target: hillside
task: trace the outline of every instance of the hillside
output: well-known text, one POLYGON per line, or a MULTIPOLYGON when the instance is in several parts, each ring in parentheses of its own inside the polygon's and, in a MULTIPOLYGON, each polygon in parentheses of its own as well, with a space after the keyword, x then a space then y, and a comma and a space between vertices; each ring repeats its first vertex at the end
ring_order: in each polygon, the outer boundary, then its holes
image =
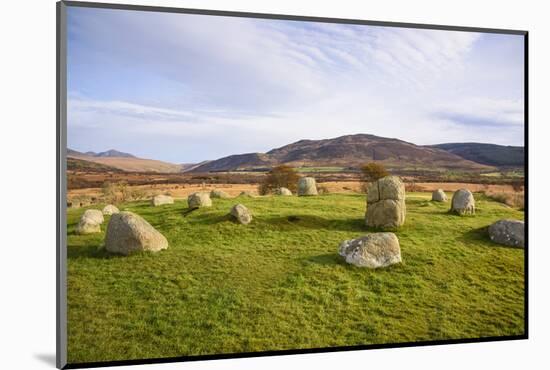
POLYGON ((286 164, 298 167, 325 167, 329 166, 356 167, 370 161, 375 161, 383 163, 389 168, 401 169, 412 168, 416 169, 431 168, 474 170, 488 170, 492 167, 466 159, 442 149, 433 147, 420 146, 394 138, 386 138, 364 134, 357 134, 322 140, 303 140, 263 153, 253 153, 234 155, 215 160, 195 168, 192 172, 206 172, 244 170, 250 170, 269 167, 280 164, 286 164))
POLYGON ((69 157, 67 159, 67 170, 77 171, 100 172, 120 172, 121 170, 117 168, 98 163, 81 159, 69 157))
POLYGON ((432 147, 442 149, 468 160, 474 161, 482 164, 503 167, 520 167, 524 166, 524 147, 514 146, 505 146, 493 144, 477 143, 448 143, 430 146, 432 147))
POLYGON ((82 153, 71 149, 67 149, 67 155, 69 159, 72 158, 94 163, 124 171, 133 172, 145 172, 168 173, 179 173, 182 169, 180 165, 162 161, 149 159, 138 158, 130 154, 121 152, 114 150, 110 150, 105 152, 95 153, 94 152, 82 153))

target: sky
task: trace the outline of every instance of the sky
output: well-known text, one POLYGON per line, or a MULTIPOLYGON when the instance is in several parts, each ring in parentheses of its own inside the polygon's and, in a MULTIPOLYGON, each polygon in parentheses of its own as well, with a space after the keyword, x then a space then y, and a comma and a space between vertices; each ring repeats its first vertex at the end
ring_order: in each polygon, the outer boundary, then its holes
POLYGON ((360 133, 396 138, 422 145, 450 142, 483 142, 507 145, 523 145, 524 77, 523 36, 481 33, 231 17, 68 7, 67 91, 68 95, 68 147, 80 151, 100 151, 115 149, 143 157, 179 163, 191 163, 249 152, 263 152, 303 139, 323 139, 360 133))

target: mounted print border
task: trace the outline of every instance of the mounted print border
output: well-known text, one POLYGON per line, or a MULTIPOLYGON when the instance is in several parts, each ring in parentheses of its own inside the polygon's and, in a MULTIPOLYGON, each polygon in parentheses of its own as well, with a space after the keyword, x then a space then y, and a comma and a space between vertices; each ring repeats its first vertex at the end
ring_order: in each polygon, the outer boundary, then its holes
MULTIPOLYGON (((57 158, 57 253, 57 341, 57 368, 75 368, 94 367, 139 364, 148 364, 172 362, 218 359, 266 356, 313 353, 343 351, 372 349, 387 348, 395 348, 416 346, 437 345, 445 344, 470 343, 509 340, 528 339, 528 245, 528 187, 528 98, 528 31, 501 29, 436 25, 374 21, 318 17, 272 14, 266 14, 242 12, 190 9, 132 5, 97 3, 70 1, 62 1, 57 3, 57 99, 56 103, 57 107, 57 158), (69 105, 68 101, 70 93, 68 90, 68 79, 73 77, 68 76, 68 71, 70 60, 68 60, 68 17, 67 13, 68 9, 77 9, 98 9, 117 10, 139 12, 144 16, 154 13, 160 13, 215 16, 228 17, 240 19, 275 20, 305 22, 313 22, 317 24, 323 24, 334 25, 332 24, 366 26, 390 28, 399 30, 406 29, 429 30, 471 32, 483 34, 506 35, 514 35, 523 37, 523 72, 523 85, 516 88, 523 89, 522 114, 520 118, 523 122, 523 148, 521 157, 523 170, 523 179, 521 199, 522 205, 523 219, 525 224, 524 241, 524 246, 521 251, 523 259, 523 264, 522 268, 523 276, 518 277, 523 283, 523 323, 522 332, 518 334, 492 335, 474 337, 444 339, 422 340, 396 340, 380 343, 343 345, 339 344, 334 345, 314 346, 306 348, 275 349, 265 348, 265 350, 257 350, 233 352, 225 353, 213 353, 205 354, 199 350, 198 354, 178 356, 154 357, 119 359, 108 359, 102 358, 95 360, 71 360, 71 356, 68 352, 69 344, 69 338, 70 324, 68 309, 68 293, 67 289, 69 269, 68 260, 69 256, 68 249, 69 240, 73 234, 78 233, 77 226, 79 216, 81 223, 83 215, 81 215, 84 209, 89 209, 91 204, 85 203, 81 203, 77 211, 72 209, 70 199, 74 205, 74 194, 69 191, 68 166, 69 159, 71 159, 71 165, 86 163, 90 162, 95 163, 98 168, 108 168, 104 171, 119 171, 125 172, 112 166, 113 161, 99 160, 96 158, 112 156, 114 153, 82 153, 74 151, 71 155, 67 155, 71 144, 68 132, 69 131, 68 125, 69 105)), ((270 215, 272 222, 279 222, 277 227, 281 229, 293 227, 293 223, 297 225, 303 230, 316 227, 333 227, 333 224, 322 215, 288 215, 282 211, 280 212, 285 215, 278 218, 274 215, 270 215)), ((228 173, 237 171, 246 172, 247 176, 264 170, 269 172, 269 169, 276 165, 286 165, 290 163, 290 167, 297 167, 296 162, 282 162, 283 153, 276 157, 274 153, 278 149, 274 149, 262 157, 265 162, 261 162, 261 166, 254 162, 254 165, 247 169, 240 168, 223 168, 219 170, 214 165, 199 167, 206 172, 217 173, 224 171, 228 173)), ((359 176, 360 170, 354 171, 360 168, 359 164, 355 163, 350 164, 350 168, 346 168, 339 163, 334 162, 335 166, 323 164, 324 168, 314 165, 310 165, 310 168, 299 173, 299 176, 318 177, 318 188, 328 192, 332 190, 322 184, 325 179, 323 171, 337 171, 333 168, 339 168, 346 172, 346 176, 359 176)), ((310 263, 329 264, 337 260, 345 261, 353 265, 360 266, 364 266, 369 263, 364 261, 355 259, 356 254, 351 258, 351 254, 347 255, 349 246, 357 247, 354 240, 348 240, 346 246, 340 249, 340 253, 343 257, 338 256, 338 245, 334 245, 334 256, 317 252, 318 256, 314 256, 306 260, 310 263)), ((199 207, 191 207, 191 199, 189 198, 186 203, 182 202, 178 203, 178 192, 182 188, 173 188, 176 200, 175 205, 169 204, 167 209, 174 210, 178 214, 182 214, 182 210, 177 208, 186 204, 185 208, 189 207, 190 211, 183 211, 183 213, 188 220, 193 217, 198 217, 194 209, 199 207)), ((245 189, 240 195, 236 194, 240 198, 239 202, 245 204, 252 209, 252 214, 254 218, 258 217, 258 222, 262 222, 262 205, 258 203, 259 199, 254 199, 242 201, 248 194, 249 189, 245 189)), ((281 285, 276 288, 282 290, 294 289, 291 287, 298 287, 302 284, 307 284, 307 277, 305 277, 299 274, 288 277, 284 282, 285 286, 281 285)), ((373 149, 372 152, 372 162, 380 161, 380 155, 383 159, 379 162, 388 167, 390 174, 396 163, 389 160, 385 160, 383 149, 373 149), (378 151, 378 159, 376 156, 376 150, 378 151)), ((426 207, 424 208, 436 207, 419 197, 417 203, 411 205, 407 205, 407 211, 411 208, 411 216, 407 212, 407 217, 422 217, 415 214, 415 207, 426 207)), ((241 297, 232 298, 226 295, 222 295, 209 298, 223 305, 239 305, 239 302, 235 303, 241 297)), ((349 231, 354 231, 356 236, 360 228, 364 226, 364 216, 362 213, 358 218, 360 222, 353 221, 352 225, 342 224, 342 228, 349 231)), ((384 226, 383 221, 379 224, 372 221, 377 217, 374 213, 369 216, 367 210, 367 223, 368 227, 364 231, 377 231, 384 226)), ((101 261, 111 261, 109 253, 113 250, 97 252, 90 248, 85 252, 101 261)), ((482 196, 479 214, 482 218, 486 209, 482 208, 491 209, 484 214, 497 213, 493 207, 493 203, 482 203, 491 201, 482 196)), ((488 225, 479 225, 485 228, 476 229, 472 229, 471 233, 476 240, 485 238, 486 226, 488 225)), ((138 211, 144 209, 146 203, 133 204, 129 207, 122 201, 123 207, 131 212, 139 213, 138 211)), ((333 196, 338 198, 338 202, 345 202, 350 196, 350 189, 344 188, 345 195, 338 195, 337 190, 333 196)), ((358 136, 351 139, 349 137, 345 140, 380 140, 385 139, 375 136, 358 136)), ((198 182, 188 184, 189 188, 199 187, 208 188, 205 182, 210 180, 203 180, 198 182)), ((390 187, 397 186, 397 194, 394 199, 396 202, 403 201, 403 208, 405 203, 404 196, 400 199, 399 191, 401 185, 396 185, 391 182, 390 187)), ((350 266, 344 262, 338 262, 339 269, 352 268, 362 272, 361 267, 350 266)), ((294 192, 306 192, 303 187, 308 188, 308 184, 300 182, 295 189, 290 190, 294 192)), ((405 182, 403 189, 403 195, 405 191, 416 193, 420 191, 405 182)), ((148 220, 155 227, 159 222, 146 209, 143 213, 149 216, 148 220)), ((404 222, 405 214, 404 209, 402 216, 396 216, 398 221, 391 225, 393 227, 398 227, 404 222), (402 221, 398 220, 402 217, 402 221)), ((166 110, 157 110, 155 114, 163 114, 167 115, 180 114, 166 108, 166 110)), ((410 177, 408 172, 402 169, 395 170, 395 173, 406 179, 410 177)), ((225 216, 209 216, 216 217, 216 222, 225 223, 231 223, 225 216)), ((241 211, 232 209, 231 213, 236 215, 237 221, 241 221, 241 211)), ((173 234, 168 233, 167 238, 170 246, 177 236, 173 234)), ((378 189, 382 186, 387 186, 380 180, 376 179, 370 182, 375 182, 378 189)), ((174 284, 181 286, 186 286, 193 283, 187 281, 179 281, 174 284)), ((398 257, 392 256, 393 257, 384 256, 383 261, 387 261, 393 258, 397 258, 401 262, 401 254, 398 257)), ((468 128, 476 127, 471 122, 466 122, 464 126, 468 128)), ((130 175, 124 181, 131 185, 133 180, 130 175)), ((276 192, 281 190, 273 190, 268 183, 266 194, 270 191, 276 192)), ((484 166, 490 166, 490 164, 476 162, 481 169, 484 166)), ((167 167, 163 167, 158 173, 168 173, 167 167)), ((515 266, 500 266, 504 269, 508 268, 513 271, 515 266)), ((295 209, 301 207, 296 204, 291 204, 290 208, 295 209)), ((492 176, 493 172, 489 172, 488 168, 484 176, 492 176)), ((133 171, 143 174, 145 172, 141 168, 133 171)), ((127 154, 118 152, 113 155, 125 156, 127 154)), ((500 169, 494 171, 499 173, 503 176, 504 171, 500 169)), ((119 188, 111 191, 111 195, 120 190, 119 188)), ((89 179, 78 178, 79 181, 89 181, 89 179)), ((202 204, 203 200, 198 198, 197 204, 202 204)), ((304 160, 299 163, 315 163, 304 160)), ((365 327, 364 330, 376 330, 372 328, 365 327)), ((401 247, 405 251, 404 243, 402 240, 401 247)), ((80 246, 85 245, 87 239, 80 244, 80 246)), ((77 289, 85 290, 86 288, 82 286, 77 289)), ((362 199, 360 204, 364 204, 364 195, 362 199)), ((493 123, 488 122, 485 126, 489 126, 493 123)), ((322 202, 315 206, 322 207, 322 202)), ((421 186, 417 184, 413 182, 413 186, 421 186)), ((370 209, 374 210, 374 202, 370 209)), ((259 228, 258 232, 266 232, 259 228)), ((359 243, 367 243, 364 239, 359 243)), ((285 290, 284 294, 292 294, 285 290)), ((403 256, 404 264, 407 257, 403 256)), ((366 200, 370 205, 372 200, 366 200)), ((477 282, 470 280, 473 285, 477 282)), ((513 180, 512 176, 506 180, 513 180)), ((303 199, 314 199, 312 198, 304 197, 303 199)), ((491 242, 487 240, 482 243, 488 243, 491 242)), ((159 328, 159 332, 162 332, 163 328, 159 328)), ((258 105, 264 102, 259 100, 258 105)), ((247 111, 243 116, 250 114, 247 111)), ((402 236, 397 232, 398 238, 402 236)), ((80 266, 83 268, 88 268, 88 266, 80 266)), ((385 142, 382 145, 390 145, 385 142)), ((475 199, 479 201, 477 194, 475 199)), ((229 202, 222 198, 223 202, 229 202)), ((516 214, 510 211, 510 215, 516 214)), ((506 217, 509 213, 503 213, 506 217)), ((102 312, 102 314, 108 314, 108 312, 102 312)), ((323 341, 328 344, 331 341, 323 341)), ((335 142, 340 145, 341 141, 335 142)), ((311 161, 310 156, 306 159, 311 161)), ((98 188, 97 184, 92 187, 98 188)), ((338 233, 343 230, 337 229, 338 233)), ((284 147, 285 151, 290 149, 284 147)), ((343 284, 347 282, 344 278, 343 284)), ((437 161, 441 158, 437 156, 437 161)), ((379 193, 379 198, 383 197, 379 193)), ((217 199, 213 199, 215 204, 217 199)), ((231 225, 226 227, 233 227, 232 223, 231 225)), ((335 223, 344 221, 339 220, 335 223)), ((151 226, 146 220, 147 225, 151 226)), ((246 224, 251 221, 243 222, 246 224)), ((282 310, 279 314, 286 311, 282 310)), ((437 148, 436 150, 441 150, 441 148, 437 148)), ((317 188, 314 193, 317 194, 317 188)), ((158 202, 164 202, 162 199, 158 202)), ((106 225, 101 227, 105 229, 106 225)), ((319 236, 310 236, 314 238, 319 236)), ((124 250, 123 255, 127 253, 124 250)), ((467 163, 470 164, 469 158, 467 163)), ((78 168, 82 171, 82 167, 78 168)), ((252 221, 252 225, 256 221, 252 221)), ((349 298, 341 298, 345 300, 349 298)), ((313 186, 316 186, 314 181, 313 186)), ((395 212, 400 212, 399 209, 395 212)), ((106 217, 113 217, 110 215, 106 217)), ((265 345, 262 347, 269 347, 265 345)), ((186 195, 186 193, 180 193, 186 195)))

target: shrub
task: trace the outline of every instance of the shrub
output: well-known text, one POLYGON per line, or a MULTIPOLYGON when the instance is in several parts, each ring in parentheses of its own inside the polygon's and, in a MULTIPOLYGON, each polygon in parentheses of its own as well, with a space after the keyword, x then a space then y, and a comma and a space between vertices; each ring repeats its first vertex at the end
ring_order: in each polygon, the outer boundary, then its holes
POLYGON ((424 188, 413 181, 414 182, 409 182, 405 184, 405 190, 408 192, 420 192, 424 190, 424 188))
POLYGON ((327 194, 329 193, 329 189, 325 186, 319 185, 317 186, 318 194, 323 195, 323 194, 327 194))
POLYGON ((520 180, 515 180, 517 181, 513 181, 511 184, 512 187, 515 192, 523 192, 524 182, 520 180))
POLYGON ((116 190, 116 185, 109 181, 105 181, 102 186, 102 195, 105 202, 110 203, 115 203, 117 199, 116 190))
POLYGON ((482 192, 491 199, 496 201, 507 205, 513 207, 523 210, 524 208, 524 192, 504 192, 486 191, 482 192))
POLYGON ((361 167, 362 178, 364 182, 372 182, 389 175, 389 174, 383 165, 381 164, 371 162, 366 164, 361 167))
POLYGON ((272 168, 258 187, 258 191, 260 195, 265 195, 271 193, 276 189, 280 187, 286 187, 295 194, 297 190, 297 183, 299 179, 299 176, 293 167, 285 165, 281 165, 272 168))

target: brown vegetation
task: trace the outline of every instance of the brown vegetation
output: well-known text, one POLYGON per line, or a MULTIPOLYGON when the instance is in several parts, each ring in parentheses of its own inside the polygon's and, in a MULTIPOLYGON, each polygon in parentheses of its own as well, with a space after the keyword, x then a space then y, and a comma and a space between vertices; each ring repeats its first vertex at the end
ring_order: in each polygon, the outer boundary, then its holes
POLYGON ((276 189, 282 187, 288 188, 291 192, 296 193, 297 189, 297 183, 299 179, 299 175, 297 173, 294 168, 286 165, 274 166, 269 173, 265 176, 262 182, 258 187, 258 191, 260 195, 264 195, 272 193, 276 189))
POLYGON ((525 195, 523 191, 518 192, 514 191, 510 192, 501 192, 488 190, 483 192, 485 195, 493 200, 507 205, 522 210, 524 209, 524 205, 525 195))

